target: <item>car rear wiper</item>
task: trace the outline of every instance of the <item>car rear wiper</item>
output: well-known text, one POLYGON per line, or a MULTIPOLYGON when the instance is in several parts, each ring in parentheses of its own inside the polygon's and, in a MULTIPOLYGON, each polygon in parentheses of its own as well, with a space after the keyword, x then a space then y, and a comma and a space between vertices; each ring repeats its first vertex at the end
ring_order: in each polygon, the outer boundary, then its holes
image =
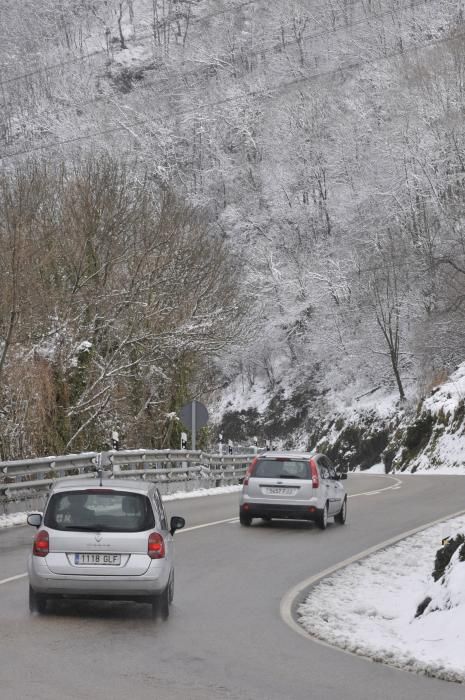
POLYGON ((278 477, 276 478, 283 479, 302 479, 303 477, 296 475, 292 475, 284 474, 286 475, 281 475, 278 477))
POLYGON ((120 530, 116 528, 111 528, 104 526, 100 524, 90 526, 70 525, 65 526, 64 529, 69 530, 81 531, 98 532, 110 531, 115 532, 120 530))

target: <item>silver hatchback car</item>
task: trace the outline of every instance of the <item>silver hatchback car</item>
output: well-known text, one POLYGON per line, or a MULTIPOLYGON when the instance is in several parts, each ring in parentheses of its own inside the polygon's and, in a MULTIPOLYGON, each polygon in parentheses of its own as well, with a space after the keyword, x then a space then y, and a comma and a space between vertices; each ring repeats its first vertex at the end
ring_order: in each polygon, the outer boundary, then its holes
POLYGON ((347 513, 347 494, 341 480, 347 478, 347 473, 337 471, 327 456, 320 454, 287 452, 283 453, 267 452, 254 458, 248 469, 244 479, 240 502, 239 518, 242 525, 247 526, 251 525, 253 517, 269 521, 273 518, 297 519, 315 521, 321 529, 326 529, 329 516, 341 524, 345 524, 347 513))
POLYGON ((100 482, 90 478, 58 481, 50 494, 43 514, 35 513, 28 515, 28 523, 38 528, 28 560, 30 610, 45 613, 50 598, 72 598, 129 600, 151 603, 153 615, 167 619, 174 591, 173 533, 185 525, 184 518, 173 516, 168 524, 160 493, 154 484, 141 480, 105 479, 100 482))

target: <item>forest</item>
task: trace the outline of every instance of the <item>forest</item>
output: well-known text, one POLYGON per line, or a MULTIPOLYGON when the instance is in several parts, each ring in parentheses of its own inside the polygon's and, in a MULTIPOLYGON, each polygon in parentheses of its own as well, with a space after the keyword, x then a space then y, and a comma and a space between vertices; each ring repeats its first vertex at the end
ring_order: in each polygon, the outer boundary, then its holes
POLYGON ((230 2, 214 0, 7 0, 1 12, 5 39, 0 48, 0 457, 4 459, 88 449, 103 445, 114 428, 120 431, 127 447, 167 447, 180 442, 175 412, 193 396, 206 402, 237 380, 247 392, 260 382, 272 393, 279 387, 316 387, 331 413, 333 399, 344 401, 380 389, 396 392, 400 404, 417 399, 442 382, 464 357, 465 250, 463 185, 465 169, 465 0, 291 0, 230 2))

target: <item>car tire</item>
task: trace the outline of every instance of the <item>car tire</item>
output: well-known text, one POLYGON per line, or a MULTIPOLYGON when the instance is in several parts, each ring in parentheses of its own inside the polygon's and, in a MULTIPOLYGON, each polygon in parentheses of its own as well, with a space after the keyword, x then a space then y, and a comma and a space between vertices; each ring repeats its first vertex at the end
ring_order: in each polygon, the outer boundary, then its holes
POLYGON ((240 511, 239 520, 241 525, 244 526, 250 526, 252 522, 252 517, 241 512, 240 511))
POLYGON ((172 571, 169 584, 169 604, 171 605, 173 601, 174 597, 174 571, 172 571))
POLYGON ((29 586, 29 609, 32 614, 36 612, 40 614, 45 614, 47 610, 47 597, 33 590, 31 586, 29 586))
POLYGON ((324 507, 320 512, 318 518, 318 522, 317 520, 318 525, 321 530, 325 530, 327 528, 328 520, 328 504, 326 503, 324 507))
POLYGON ((347 497, 345 497, 340 511, 339 512, 339 513, 334 516, 334 520, 340 524, 343 525, 345 524, 347 515, 347 497))
POLYGON ((167 620, 169 616, 170 608, 170 590, 171 580, 167 585, 162 593, 155 596, 152 601, 152 618, 156 619, 160 618, 163 620, 167 620))
POLYGON ((267 516, 263 516, 262 519, 265 523, 271 523, 272 519, 271 517, 267 516))

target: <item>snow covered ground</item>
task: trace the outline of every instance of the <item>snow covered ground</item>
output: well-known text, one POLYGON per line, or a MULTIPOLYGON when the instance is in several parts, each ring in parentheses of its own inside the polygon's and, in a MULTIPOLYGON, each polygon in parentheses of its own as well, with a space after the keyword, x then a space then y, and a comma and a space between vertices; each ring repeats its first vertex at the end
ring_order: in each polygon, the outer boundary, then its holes
POLYGON ((17 525, 22 525, 26 523, 27 512, 17 512, 7 515, 0 515, 0 529, 2 528, 11 527, 17 525))
POLYGON ((459 561, 459 549, 454 555, 444 577, 437 582, 433 581, 432 574, 436 552, 444 537, 465 532, 465 515, 425 530, 342 570, 318 583, 298 611, 300 624, 312 635, 338 647, 395 666, 448 680, 465 681, 465 561, 459 561), (432 600, 421 617, 414 617, 418 606, 428 595, 432 600))

